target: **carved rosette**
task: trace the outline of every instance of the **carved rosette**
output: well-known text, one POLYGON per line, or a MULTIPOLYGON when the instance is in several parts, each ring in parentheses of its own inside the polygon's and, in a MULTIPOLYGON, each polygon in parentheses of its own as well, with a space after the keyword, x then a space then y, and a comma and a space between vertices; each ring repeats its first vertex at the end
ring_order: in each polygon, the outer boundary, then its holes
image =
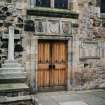
POLYGON ((60 30, 59 22, 52 20, 48 22, 48 32, 52 34, 59 34, 60 30))

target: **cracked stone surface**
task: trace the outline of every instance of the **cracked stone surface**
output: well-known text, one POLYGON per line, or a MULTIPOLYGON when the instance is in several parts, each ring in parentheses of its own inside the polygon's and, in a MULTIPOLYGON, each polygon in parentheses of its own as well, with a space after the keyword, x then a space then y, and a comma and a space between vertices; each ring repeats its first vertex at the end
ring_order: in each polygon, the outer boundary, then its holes
POLYGON ((105 105, 105 90, 87 90, 89 91, 84 91, 74 92, 70 91, 66 92, 68 91, 58 92, 54 92, 42 93, 38 93, 36 97, 38 98, 38 103, 42 105, 105 105))

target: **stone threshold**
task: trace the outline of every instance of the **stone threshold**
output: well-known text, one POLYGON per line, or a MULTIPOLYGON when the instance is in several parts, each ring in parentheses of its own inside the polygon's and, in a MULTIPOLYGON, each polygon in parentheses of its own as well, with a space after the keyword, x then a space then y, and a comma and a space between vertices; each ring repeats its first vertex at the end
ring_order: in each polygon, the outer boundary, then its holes
POLYGON ((105 91, 104 89, 90 89, 86 90, 83 90, 71 91, 66 92, 71 94, 72 92, 73 94, 77 93, 77 94, 81 93, 85 93, 96 92, 101 92, 105 91))
POLYGON ((26 95, 28 96, 23 96, 11 97, 0 97, 0 101, 1 105, 3 103, 8 103, 20 101, 32 101, 32 96, 30 95, 26 95))

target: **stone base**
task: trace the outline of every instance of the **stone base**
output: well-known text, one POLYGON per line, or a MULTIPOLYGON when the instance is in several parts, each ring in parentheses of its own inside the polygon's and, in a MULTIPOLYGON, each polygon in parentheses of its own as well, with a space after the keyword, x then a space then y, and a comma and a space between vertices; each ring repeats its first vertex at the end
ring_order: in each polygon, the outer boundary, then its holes
POLYGON ((28 96, 24 96, 12 97, 0 97, 0 105, 32 105, 32 99, 30 95, 26 95, 28 96))
POLYGON ((0 68, 0 83, 4 83, 2 84, 7 83, 18 83, 21 82, 19 83, 24 82, 26 81, 26 76, 27 74, 24 70, 24 69, 21 64, 20 64, 16 61, 5 61, 5 62, 2 66, 2 68, 0 68))
POLYGON ((29 93, 29 89, 28 85, 24 82, 26 82, 26 78, 27 74, 21 64, 20 64, 16 61, 9 61, 7 60, 2 66, 2 68, 0 68, 0 98, 3 98, 0 103, 4 103, 11 99, 11 103, 12 102, 12 98, 15 98, 15 101, 19 99, 19 97, 23 97, 31 94, 29 93))
POLYGON ((24 101, 29 101, 30 100, 31 102, 31 98, 29 88, 25 83, 15 83, 11 84, 0 84, 0 105, 2 103, 4 105, 5 102, 5 104, 8 103, 13 103, 19 101, 19 102, 23 101, 26 102, 24 101))
POLYGON ((15 60, 11 61, 9 60, 7 60, 4 62, 5 63, 1 65, 4 67, 6 66, 15 67, 13 66, 18 67, 22 67, 22 65, 15 60))

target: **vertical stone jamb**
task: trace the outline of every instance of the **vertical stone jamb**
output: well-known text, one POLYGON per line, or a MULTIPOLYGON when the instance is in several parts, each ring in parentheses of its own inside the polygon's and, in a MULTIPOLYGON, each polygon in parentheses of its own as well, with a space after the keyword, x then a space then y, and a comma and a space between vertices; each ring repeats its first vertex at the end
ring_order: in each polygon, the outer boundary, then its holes
POLYGON ((28 34, 27 32, 27 37, 25 41, 27 41, 24 43, 26 43, 25 47, 26 45, 26 62, 25 60, 26 64, 26 70, 28 73, 28 81, 30 84, 30 85, 32 92, 36 92, 36 64, 37 66, 36 61, 36 54, 37 50, 36 49, 36 45, 37 41, 34 35, 32 34, 34 33, 29 32, 28 34))
POLYGON ((68 65, 67 78, 67 90, 71 90, 72 86, 71 88, 72 82, 71 84, 72 78, 72 45, 73 41, 72 43, 72 38, 68 40, 68 65))
POLYGON ((75 88, 76 84, 76 74, 79 70, 78 63, 79 65, 79 47, 80 43, 79 38, 75 37, 73 39, 73 56, 72 54, 73 58, 73 63, 72 76, 73 82, 72 80, 72 84, 75 88))
POLYGON ((34 45, 35 49, 35 53, 34 51, 35 59, 35 70, 34 68, 35 72, 35 90, 38 91, 37 82, 37 76, 38 64, 38 41, 37 37, 34 41, 35 43, 35 47, 34 45))
POLYGON ((32 35, 31 38, 31 47, 30 45, 31 49, 30 48, 31 52, 30 54, 31 58, 31 83, 33 92, 36 92, 37 90, 37 57, 36 59, 37 55, 37 38, 36 40, 35 36, 32 35))

